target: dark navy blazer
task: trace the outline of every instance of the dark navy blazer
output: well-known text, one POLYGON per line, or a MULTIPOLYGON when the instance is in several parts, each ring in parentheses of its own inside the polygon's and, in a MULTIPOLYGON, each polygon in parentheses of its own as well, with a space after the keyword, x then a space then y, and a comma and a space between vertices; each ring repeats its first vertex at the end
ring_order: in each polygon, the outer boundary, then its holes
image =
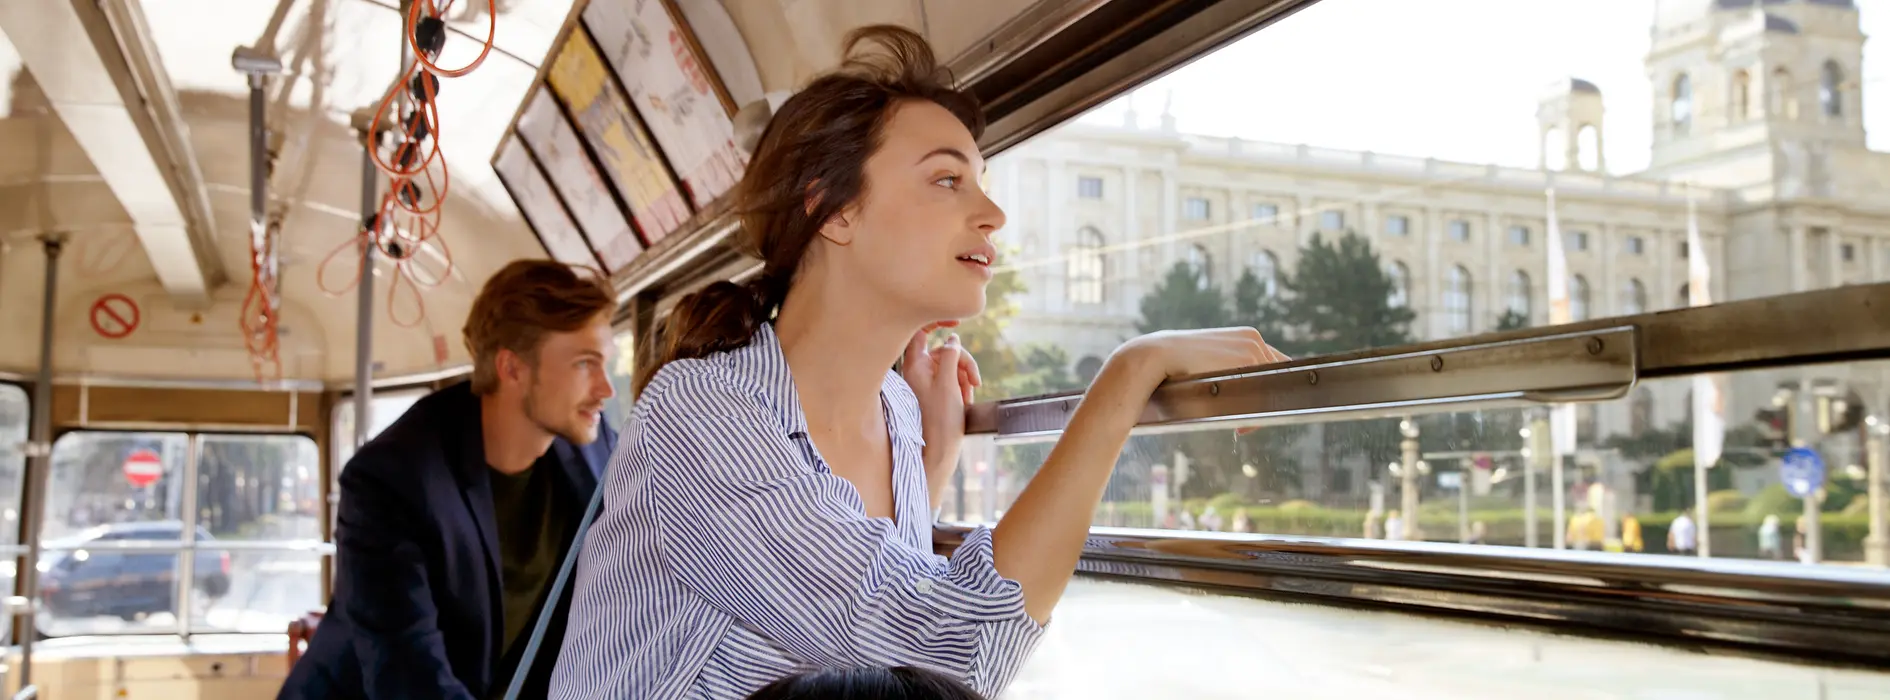
MULTIPOLYGON (((350 459, 340 476, 335 590, 323 619, 278 696, 279 700, 339 698, 487 700, 509 682, 515 659, 505 658, 499 551, 489 471, 484 455, 479 400, 466 381, 424 397, 350 459)), ((586 507, 615 446, 616 434, 606 423, 594 443, 581 448, 560 437, 551 444, 559 465, 555 496, 575 524, 586 507)), ((565 624, 572 589, 567 587, 560 599, 522 697, 543 697, 565 624)))

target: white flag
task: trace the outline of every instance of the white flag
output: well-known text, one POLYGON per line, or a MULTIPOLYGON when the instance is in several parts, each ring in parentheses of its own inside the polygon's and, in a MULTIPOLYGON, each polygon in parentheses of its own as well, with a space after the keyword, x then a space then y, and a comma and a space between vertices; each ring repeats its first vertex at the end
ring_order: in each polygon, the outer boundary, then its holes
MULTIPOLYGON (((1556 202, 1553 187, 1546 190, 1547 210, 1547 227, 1545 241, 1548 256, 1547 287, 1550 325, 1560 325, 1572 322, 1569 293, 1569 275, 1556 210, 1556 202)), ((1554 455, 1571 455, 1575 452, 1577 423, 1573 404, 1563 403, 1554 406, 1551 411, 1550 430, 1554 455)))
MULTIPOLYGON (((1697 468, 1709 468, 1717 462, 1722 454, 1725 430, 1724 382, 1721 374, 1701 374, 1694 377, 1692 402, 1694 461, 1697 468)), ((1707 252, 1699 230, 1696 207, 1690 188, 1687 194, 1688 301, 1690 308, 1711 304, 1710 283, 1711 278, 1707 252)))

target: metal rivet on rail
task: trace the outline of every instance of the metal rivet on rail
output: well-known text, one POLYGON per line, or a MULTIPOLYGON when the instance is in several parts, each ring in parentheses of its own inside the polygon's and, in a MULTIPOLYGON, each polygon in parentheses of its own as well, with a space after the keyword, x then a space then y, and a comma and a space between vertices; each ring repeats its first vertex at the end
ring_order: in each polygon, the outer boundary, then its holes
POLYGON ((1319 379, 1318 375, 1316 371, 1309 371, 1307 375, 1309 384, 1315 385, 1318 383, 1319 379))
POLYGON ((1218 396, 1220 393, 1220 388, 1218 383, 1211 383, 1209 387, 1209 391, 1210 395, 1214 396, 1218 396))
POLYGON ((1441 371, 1443 367, 1444 362, 1441 356, 1433 355, 1430 360, 1430 366, 1433 371, 1441 371))
POLYGON ((1603 351, 1604 345, 1603 340, 1599 338, 1589 338, 1586 344, 1586 348, 1590 355, 1598 355, 1603 351))

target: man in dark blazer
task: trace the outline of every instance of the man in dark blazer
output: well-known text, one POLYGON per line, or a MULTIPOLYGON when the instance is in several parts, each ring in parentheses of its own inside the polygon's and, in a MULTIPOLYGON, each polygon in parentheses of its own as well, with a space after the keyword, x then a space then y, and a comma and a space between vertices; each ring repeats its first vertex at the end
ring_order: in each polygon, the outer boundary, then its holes
MULTIPOLYGON (((340 474, 336 586, 325 616, 278 697, 284 700, 337 698, 486 700, 503 694, 587 507, 614 447, 615 435, 600 419, 612 392, 606 364, 613 342, 609 324, 616 305, 608 284, 557 262, 514 261, 488 281, 473 304, 464 332, 474 367, 471 379, 425 397, 355 455, 340 474)), ((554 601, 546 641, 529 668, 523 697, 543 697, 562 634, 570 590, 554 601)))

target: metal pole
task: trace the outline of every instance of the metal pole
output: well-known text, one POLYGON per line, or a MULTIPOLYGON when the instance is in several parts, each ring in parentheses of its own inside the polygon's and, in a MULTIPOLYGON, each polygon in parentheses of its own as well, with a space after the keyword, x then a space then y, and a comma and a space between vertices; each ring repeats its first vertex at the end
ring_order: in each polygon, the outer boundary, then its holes
POLYGON ((21 589, 26 600, 21 609, 23 619, 14 626, 21 647, 20 687, 32 684, 32 653, 37 630, 35 618, 39 589, 37 562, 41 555, 41 529, 44 516, 45 491, 51 465, 54 315, 58 288, 58 261, 66 238, 65 234, 41 235, 46 260, 42 304, 38 374, 35 386, 29 451, 31 462, 26 475, 26 495, 23 501, 24 538, 27 548, 25 560, 15 567, 25 581, 21 589))
POLYGON ((1469 460, 1460 460, 1459 483, 1458 487, 1459 495, 1459 537, 1460 543, 1469 544, 1470 536, 1470 531, 1468 513, 1468 493, 1471 486, 1471 468, 1469 460))
MULTIPOLYGON (((1696 459, 1694 467, 1695 487, 1695 517, 1697 537, 1696 542, 1696 552, 1698 557, 1711 558, 1711 517, 1709 505, 1710 485, 1710 473, 1707 466, 1696 459)), ((1696 415, 1695 421, 1702 417, 1696 415)))
POLYGON ((1538 533, 1536 465, 1541 456, 1541 445, 1551 441, 1535 438, 1547 430, 1547 423, 1543 421, 1532 422, 1530 437, 1527 443, 1529 452, 1523 459, 1524 475, 1525 538, 1527 547, 1533 548, 1538 546, 1538 533))
POLYGON ((1552 530, 1554 534, 1554 549, 1565 549, 1567 545, 1565 510, 1566 491, 1564 479, 1565 456, 1557 452, 1553 455, 1551 480, 1552 484, 1552 530))
POLYGON ((372 151, 379 143, 380 124, 369 124, 362 155, 362 208, 363 224, 369 234, 361 253, 357 300, 354 406, 354 447, 357 451, 371 436, 372 414, 371 399, 374 259, 383 225, 378 219, 378 174, 372 151))
POLYGON ((1869 519, 1869 532, 1865 540, 1865 557, 1868 564, 1878 567, 1890 567, 1890 508, 1886 508, 1886 477, 1883 451, 1885 446, 1883 436, 1887 427, 1873 417, 1866 426, 1867 436, 1865 446, 1868 471, 1868 487, 1867 492, 1869 519))
POLYGON ((1403 438, 1401 445, 1402 450, 1401 471, 1401 531, 1398 538, 1408 541, 1414 541, 1418 539, 1419 528, 1417 523, 1419 502, 1418 495, 1418 453, 1419 445, 1416 426, 1408 417, 1401 421, 1400 427, 1403 438))

